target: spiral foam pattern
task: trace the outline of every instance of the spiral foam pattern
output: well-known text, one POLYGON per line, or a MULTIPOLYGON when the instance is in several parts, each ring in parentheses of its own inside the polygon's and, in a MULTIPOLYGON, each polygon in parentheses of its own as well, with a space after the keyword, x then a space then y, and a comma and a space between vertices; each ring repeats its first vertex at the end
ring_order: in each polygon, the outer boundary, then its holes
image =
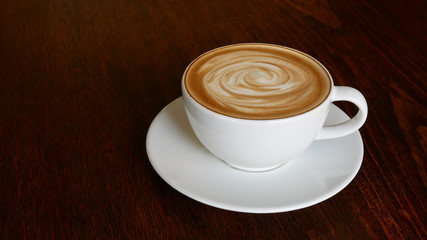
POLYGON ((319 78, 319 72, 313 70, 312 63, 308 65, 306 59, 295 58, 296 55, 286 55, 253 49, 241 49, 243 50, 225 52, 209 58, 198 68, 194 76, 198 78, 199 88, 203 93, 196 100, 201 100, 203 105, 218 112, 236 117, 255 119, 266 119, 290 116, 306 111, 319 104, 325 98, 322 94, 322 82, 319 78))

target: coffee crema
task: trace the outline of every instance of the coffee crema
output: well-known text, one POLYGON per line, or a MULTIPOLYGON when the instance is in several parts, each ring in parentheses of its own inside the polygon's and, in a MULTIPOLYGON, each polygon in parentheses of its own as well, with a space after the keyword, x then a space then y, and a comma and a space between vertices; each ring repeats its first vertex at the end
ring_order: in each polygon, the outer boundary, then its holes
POLYGON ((187 69, 184 78, 185 87, 192 98, 208 109, 227 116, 246 119, 274 119, 295 116, 313 109, 326 99, 331 89, 331 81, 327 72, 320 64, 311 57, 301 52, 281 46, 266 44, 237 44, 215 49, 202 55, 193 61, 187 69))

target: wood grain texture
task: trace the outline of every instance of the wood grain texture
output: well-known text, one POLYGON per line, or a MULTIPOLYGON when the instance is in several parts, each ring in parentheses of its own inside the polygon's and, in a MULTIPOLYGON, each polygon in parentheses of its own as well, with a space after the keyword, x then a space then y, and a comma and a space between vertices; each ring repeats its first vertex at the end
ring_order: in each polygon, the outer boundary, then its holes
MULTIPOLYGON (((426 2, 417 0, 399 1, 374 0, 347 1, 329 0, 246 1, 158 0, 89 1, 69 0, 1 0, 0 9, 0 239, 116 239, 187 238, 294 239, 427 239, 426 217, 427 81, 427 27, 426 2), (284 45, 306 52, 318 59, 330 70, 336 85, 352 86, 360 90, 367 99, 370 111, 367 122, 360 131, 364 140, 365 154, 362 168, 352 183, 341 192, 327 201, 305 209, 279 214, 244 214, 217 209, 197 202, 172 189, 153 171, 145 151, 145 137, 151 121, 164 106, 179 96, 181 75, 189 62, 200 54, 213 48, 238 42, 263 42, 284 45)), ((348 113, 355 114, 353 105, 340 104, 348 113)))

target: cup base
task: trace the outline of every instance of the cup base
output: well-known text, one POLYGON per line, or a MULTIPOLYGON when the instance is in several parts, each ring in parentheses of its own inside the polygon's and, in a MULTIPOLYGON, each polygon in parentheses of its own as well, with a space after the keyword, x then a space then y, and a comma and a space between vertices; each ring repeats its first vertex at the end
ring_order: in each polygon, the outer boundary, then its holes
POLYGON ((253 172, 251 173, 262 172, 271 171, 282 166, 283 164, 276 165, 272 167, 258 168, 249 168, 235 165, 227 162, 223 160, 220 160, 223 162, 228 166, 235 169, 247 172, 253 172))

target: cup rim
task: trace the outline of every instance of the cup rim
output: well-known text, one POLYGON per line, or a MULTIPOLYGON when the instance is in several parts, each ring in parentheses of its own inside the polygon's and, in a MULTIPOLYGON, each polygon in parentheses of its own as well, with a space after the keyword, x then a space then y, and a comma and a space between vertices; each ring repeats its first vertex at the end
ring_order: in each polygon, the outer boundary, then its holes
POLYGON ((193 60, 188 65, 185 70, 182 77, 181 82, 182 92, 186 94, 196 105, 200 107, 214 116, 220 117, 226 119, 239 121, 256 122, 273 122, 286 120, 291 119, 299 118, 314 111, 324 104, 331 96, 333 90, 334 84, 333 79, 330 73, 324 65, 319 61, 310 55, 306 53, 296 49, 289 47, 276 44, 266 43, 255 43, 248 42, 246 43, 241 43, 231 44, 215 48, 205 52, 201 54, 193 60), (317 105, 309 110, 300 113, 292 116, 276 118, 266 119, 255 119, 234 117, 217 112, 206 107, 194 98, 191 94, 187 89, 185 84, 187 73, 189 69, 197 60, 210 53, 222 49, 236 46, 240 46, 242 45, 266 45, 266 46, 282 48, 296 52, 305 56, 311 59, 321 67, 327 74, 330 82, 330 86, 329 91, 325 98, 317 105))

